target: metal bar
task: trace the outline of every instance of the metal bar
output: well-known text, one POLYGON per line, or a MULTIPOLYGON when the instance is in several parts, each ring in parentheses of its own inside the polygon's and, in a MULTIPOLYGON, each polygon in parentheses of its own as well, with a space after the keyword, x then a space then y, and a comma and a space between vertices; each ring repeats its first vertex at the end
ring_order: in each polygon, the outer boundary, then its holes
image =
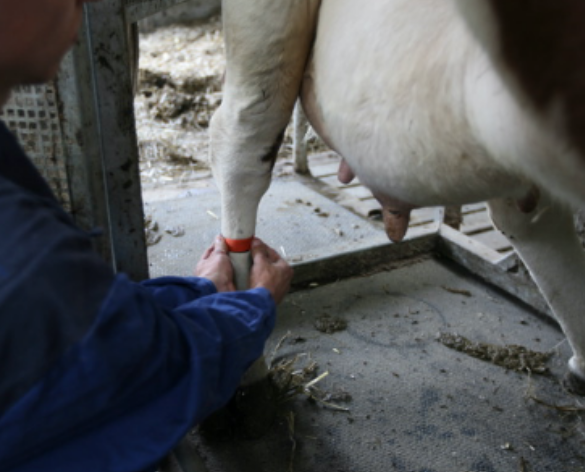
POLYGON ((87 19, 84 15, 84 20, 77 45, 65 57, 56 83, 59 105, 59 118, 62 130, 68 180, 71 200, 70 211, 77 224, 84 230, 101 229, 101 236, 94 239, 94 247, 105 259, 114 265, 114 260, 107 202, 107 196, 102 165, 102 158, 99 123, 97 119, 92 66, 89 53, 89 40, 87 26, 87 19))
POLYGON ((90 55, 93 59, 95 66, 93 71, 97 104, 97 120, 100 124, 101 154, 108 198, 109 218, 116 271, 123 271, 136 280, 148 278, 148 267, 144 229, 144 219, 138 161, 138 152, 133 105, 133 98, 130 66, 130 53, 126 38, 127 27, 124 14, 124 8, 120 0, 106 0, 87 6, 88 29, 90 42, 90 55))

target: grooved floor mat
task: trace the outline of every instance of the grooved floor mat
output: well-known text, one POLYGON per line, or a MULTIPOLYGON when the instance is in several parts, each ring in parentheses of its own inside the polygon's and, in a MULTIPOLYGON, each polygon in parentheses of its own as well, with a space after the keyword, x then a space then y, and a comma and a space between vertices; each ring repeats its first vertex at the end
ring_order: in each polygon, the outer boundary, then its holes
MULTIPOLYGON (((280 405, 277 419, 269 433, 261 439, 208 440, 195 431, 181 444, 182 464, 189 455, 198 461, 197 471, 205 472, 585 472, 585 427, 583 423, 584 399, 568 394, 560 384, 570 352, 560 329, 454 266, 430 257, 424 261, 371 276, 350 279, 290 294, 280 307, 277 327, 267 346, 267 359, 274 364, 288 360, 298 372, 314 361, 317 370, 305 380, 329 373, 308 389, 319 398, 317 402, 302 392, 280 405), (463 336, 471 341, 499 346, 515 344, 538 352, 550 352, 547 375, 517 372, 448 347, 437 339, 442 334, 463 336), (331 325, 330 333, 323 332, 325 322, 331 325)), ((514 354, 499 354, 500 359, 514 360, 514 354)), ((518 356, 521 366, 531 359, 518 356)), ((183 470, 176 462, 174 470, 183 470)))

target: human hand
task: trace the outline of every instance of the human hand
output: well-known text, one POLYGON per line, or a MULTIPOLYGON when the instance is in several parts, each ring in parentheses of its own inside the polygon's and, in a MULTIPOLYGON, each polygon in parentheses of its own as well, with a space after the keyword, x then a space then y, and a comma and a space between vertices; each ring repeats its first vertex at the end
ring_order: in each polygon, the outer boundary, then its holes
POLYGON ((280 303, 290 288, 290 284, 293 276, 293 270, 287 262, 273 249, 257 238, 252 241, 251 254, 253 263, 250 274, 250 288, 265 287, 271 294, 276 303, 280 303))
POLYGON ((195 276, 206 278, 213 282, 218 292, 224 292, 235 291, 233 268, 228 255, 228 251, 226 243, 222 236, 217 236, 213 243, 204 253, 198 263, 195 270, 195 276))

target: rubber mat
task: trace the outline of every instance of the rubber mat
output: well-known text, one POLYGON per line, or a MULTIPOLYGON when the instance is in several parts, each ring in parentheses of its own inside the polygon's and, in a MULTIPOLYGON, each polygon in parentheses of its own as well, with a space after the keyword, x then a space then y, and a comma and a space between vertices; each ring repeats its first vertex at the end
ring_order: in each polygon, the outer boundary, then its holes
MULTIPOLYGON (((281 252, 292 263, 301 262, 389 242, 381 227, 358 216, 298 182, 282 180, 273 181, 270 188, 262 200, 258 214, 257 235, 281 252)), ((199 257, 220 231, 220 209, 219 192, 213 187, 193 191, 185 198, 157 202, 146 206, 145 213, 158 226, 154 236, 160 236, 160 241, 148 248, 148 254, 151 277, 166 275, 190 275, 199 257), (172 236, 173 231, 182 236, 172 236)), ((414 237, 418 234, 414 232, 410 237, 414 237)))
POLYGON ((277 327, 267 347, 267 359, 277 362, 292 359, 299 370, 311 362, 316 362, 316 375, 329 373, 313 386, 325 394, 316 401, 302 392, 280 406, 277 422, 265 437, 255 440, 209 441, 195 431, 184 441, 183 450, 199 458, 198 471, 223 472, 585 472, 585 427, 583 423, 583 399, 570 395, 560 385, 570 350, 557 327, 455 267, 433 259, 418 263, 372 276, 355 278, 290 294, 280 307, 277 327), (516 344, 540 352, 552 352, 548 376, 513 371, 452 349, 437 340, 441 333, 462 335, 472 341, 500 345, 516 344), (329 334, 315 329, 323 319, 341 317, 340 330, 329 334))

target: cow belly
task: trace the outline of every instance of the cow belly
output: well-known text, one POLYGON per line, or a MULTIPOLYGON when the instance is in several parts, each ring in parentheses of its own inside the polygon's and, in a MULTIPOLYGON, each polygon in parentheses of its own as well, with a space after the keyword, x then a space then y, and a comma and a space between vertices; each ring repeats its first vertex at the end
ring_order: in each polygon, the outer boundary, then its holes
MULTIPOLYGON (((364 2, 349 0, 323 0, 314 49, 305 76, 302 93, 303 104, 310 122, 327 143, 344 157, 363 183, 377 193, 416 205, 453 204, 484 200, 499 196, 521 197, 529 185, 512 166, 506 167, 497 159, 508 149, 493 149, 492 144, 500 145, 503 138, 489 131, 491 123, 478 108, 486 100, 506 100, 500 82, 489 70, 485 56, 468 34, 449 1, 423 0, 375 0, 364 2)), ((517 134, 498 121, 496 125, 509 134, 519 152, 517 134)), ((513 109, 497 120, 516 120, 519 110, 513 109)))

